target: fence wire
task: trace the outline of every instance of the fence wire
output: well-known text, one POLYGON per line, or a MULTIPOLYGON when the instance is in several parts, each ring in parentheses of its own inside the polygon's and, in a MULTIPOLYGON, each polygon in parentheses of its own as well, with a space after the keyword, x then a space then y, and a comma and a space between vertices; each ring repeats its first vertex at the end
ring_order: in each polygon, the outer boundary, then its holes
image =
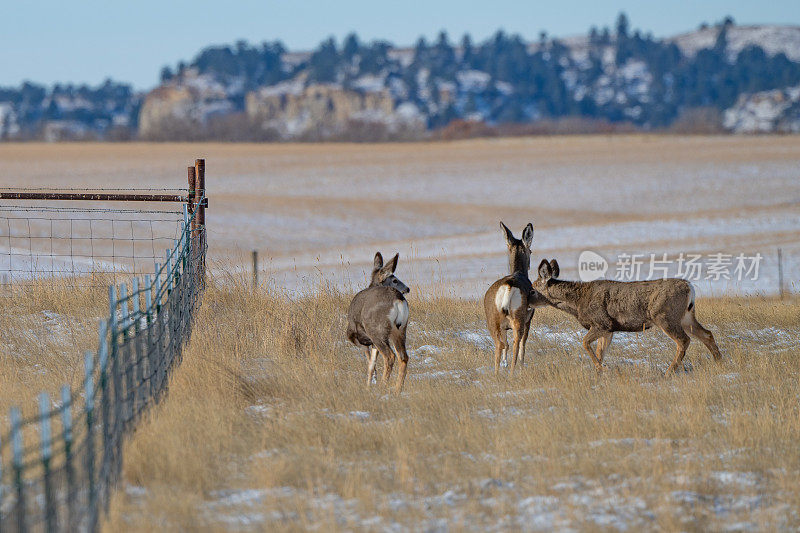
MULTIPOLYGON (((151 275, 132 278, 130 283, 109 286, 109 315, 100 325, 98 350, 85 355, 84 380, 80 386, 71 388, 65 385, 56 399, 43 392, 39 397, 40 415, 23 420, 19 408, 12 408, 0 434, 0 531, 96 531, 101 516, 108 508, 112 489, 119 478, 123 464, 122 445, 144 411, 164 396, 170 373, 181 360, 182 351, 190 336, 194 315, 200 303, 205 283, 206 236, 200 208, 189 214, 185 208, 179 220, 170 219, 177 229, 151 275)), ((22 232, 31 241, 38 236, 31 228, 22 232)), ((44 237, 52 241, 53 230, 44 225, 44 237)), ((91 210, 83 210, 81 221, 92 220, 91 210)), ((0 222, 8 223, 9 217, 0 212, 0 222)), ((154 250, 151 260, 160 256, 154 250)), ((70 222, 78 220, 70 213, 70 222)), ((135 245, 130 253, 136 255, 135 245)))
POLYGON ((163 258, 164 250, 173 248, 179 236, 179 224, 183 218, 181 212, 158 209, 121 209, 86 207, 57 207, 40 203, 13 201, 0 206, 0 296, 12 294, 15 288, 23 288, 27 282, 43 279, 61 278, 72 279, 79 277, 88 278, 88 282, 104 283, 109 277, 115 283, 131 274, 140 274, 152 268, 153 262, 163 258))

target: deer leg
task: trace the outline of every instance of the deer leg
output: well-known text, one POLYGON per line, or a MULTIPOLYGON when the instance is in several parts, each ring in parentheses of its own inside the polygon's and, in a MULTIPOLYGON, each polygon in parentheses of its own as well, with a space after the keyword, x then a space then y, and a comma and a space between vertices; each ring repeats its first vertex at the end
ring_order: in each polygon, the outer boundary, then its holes
POLYGON ((522 335, 522 323, 516 320, 512 321, 513 333, 513 343, 512 360, 509 374, 513 376, 514 372, 517 362, 520 350, 521 339, 522 335))
POLYGON ((393 367, 395 356, 387 341, 383 341, 375 344, 376 348, 380 352, 384 359, 384 368, 381 380, 382 385, 383 384, 387 383, 393 367))
POLYGON ((604 351, 607 349, 611 342, 613 337, 613 332, 609 332, 604 335, 598 339, 596 346, 596 358, 602 366, 604 355, 604 351))
POLYGON ((495 346, 494 367, 496 376, 499 372, 499 369, 501 365, 501 360, 505 360, 505 356, 508 346, 506 332, 498 327, 491 330, 495 346))
POLYGON ((582 342, 583 346, 590 356, 595 366, 598 373, 602 373, 602 362, 595 354, 592 348, 592 343, 596 340, 606 335, 608 333, 592 327, 583 338, 582 342))
POLYGON ((378 352, 377 348, 373 346, 368 349, 368 360, 367 383, 368 388, 372 383, 375 376, 375 368, 378 352))
POLYGON ((677 372, 679 366, 682 366, 685 353, 690 343, 690 337, 688 336, 680 325, 672 325, 662 322, 659 326, 676 344, 676 356, 673 362, 670 366, 667 372, 667 376, 671 372, 677 372))
POLYGON ((525 364, 525 355, 526 345, 529 333, 531 321, 529 319, 523 326, 523 331, 521 341, 520 364, 524 366, 525 364))
POLYGON ((502 352, 502 358, 500 364, 501 367, 504 368, 508 367, 508 354, 509 346, 507 340, 507 330, 501 328, 499 332, 502 339, 502 343, 503 347, 502 352))
POLYGON ((405 326, 401 329, 397 329, 395 334, 393 331, 393 343, 399 360, 399 364, 397 382, 395 389, 397 393, 401 392, 407 371, 408 357, 405 345, 405 326))
POLYGON ((682 318, 681 324, 685 333, 694 337, 701 341, 706 347, 717 362, 722 358, 720 351, 715 341, 712 333, 701 325, 696 319, 693 311, 687 311, 682 318))

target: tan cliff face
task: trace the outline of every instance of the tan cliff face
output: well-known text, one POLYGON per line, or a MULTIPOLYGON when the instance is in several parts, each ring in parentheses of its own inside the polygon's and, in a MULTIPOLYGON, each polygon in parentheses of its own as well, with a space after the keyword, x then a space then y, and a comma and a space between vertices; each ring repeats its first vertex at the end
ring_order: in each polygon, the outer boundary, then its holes
MULTIPOLYGON (((388 89, 370 90, 351 90, 332 84, 306 84, 305 79, 301 78, 258 89, 245 95, 245 116, 249 126, 262 131, 274 132, 279 138, 288 139, 304 137, 318 139, 340 136, 356 123, 379 125, 385 133, 418 133, 426 131, 424 118, 412 104, 397 105, 388 89)), ((208 119, 215 115, 222 115, 236 112, 224 93, 220 93, 218 85, 200 76, 159 87, 148 94, 143 103, 139 117, 139 137, 148 140, 158 140, 170 138, 184 138, 178 130, 195 129, 208 125, 208 119)))
POLYGON ((146 139, 158 137, 162 134, 161 130, 164 122, 174 117, 186 115, 191 107, 195 100, 189 87, 169 86, 161 86, 149 93, 142 104, 139 116, 139 136, 146 139))
POLYGON ((313 131, 325 135, 332 134, 343 130, 351 120, 373 121, 389 121, 393 118, 395 103, 388 90, 364 92, 344 89, 335 85, 311 85, 304 87, 296 81, 248 93, 246 97, 246 114, 264 128, 271 128, 286 136, 294 136, 313 131))

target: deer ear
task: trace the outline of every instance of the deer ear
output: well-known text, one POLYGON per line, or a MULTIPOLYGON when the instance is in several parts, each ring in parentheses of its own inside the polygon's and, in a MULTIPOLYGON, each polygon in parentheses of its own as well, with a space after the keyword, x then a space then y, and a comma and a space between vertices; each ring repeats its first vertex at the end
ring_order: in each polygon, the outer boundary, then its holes
POLYGON ((560 273, 560 268, 556 259, 552 259, 550 262, 550 266, 552 271, 552 277, 557 278, 559 278, 558 277, 560 273))
POLYGON ((376 252, 374 259, 373 270, 379 270, 383 265, 383 260, 382 256, 380 252, 376 252))
POLYGON ((392 259, 385 265, 384 269, 389 273, 387 274, 392 274, 395 272, 399 258, 399 252, 392 257, 392 259))
POLYGON ((500 223, 501 227, 504 231, 505 236, 507 244, 510 246, 514 244, 515 240, 516 240, 511 231, 502 221, 500 223))
POLYGON ((531 248, 534 231, 531 223, 528 223, 524 229, 522 235, 522 239, 525 244, 529 249, 531 248))
POLYGON ((548 260, 544 259, 540 262, 538 269, 538 274, 540 278, 546 280, 552 277, 553 273, 551 265, 546 261, 548 260))

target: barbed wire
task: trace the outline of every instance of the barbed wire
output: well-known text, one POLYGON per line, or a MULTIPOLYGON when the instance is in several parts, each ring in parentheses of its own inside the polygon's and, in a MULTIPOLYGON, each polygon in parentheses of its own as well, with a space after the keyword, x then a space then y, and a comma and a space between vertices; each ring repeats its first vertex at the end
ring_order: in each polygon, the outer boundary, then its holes
POLYGON ((0 187, 0 191, 18 191, 22 192, 39 191, 78 191, 82 192, 95 191, 151 191, 177 191, 188 192, 189 188, 141 188, 137 187, 133 188, 116 187, 112 188, 104 188, 100 187, 96 188, 88 187, 75 188, 65 187, 29 187, 0 187))

